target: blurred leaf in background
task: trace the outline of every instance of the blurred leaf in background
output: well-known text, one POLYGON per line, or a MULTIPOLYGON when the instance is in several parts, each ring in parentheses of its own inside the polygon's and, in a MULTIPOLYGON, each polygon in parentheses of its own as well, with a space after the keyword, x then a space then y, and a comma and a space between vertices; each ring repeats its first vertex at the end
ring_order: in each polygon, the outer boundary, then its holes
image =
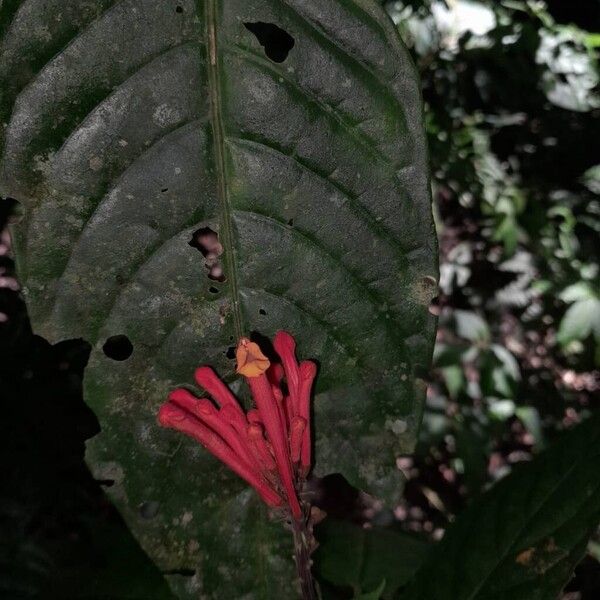
POLYGON ((600 413, 563 435, 545 452, 532 461, 522 464, 473 503, 448 528, 441 542, 434 544, 420 544, 415 538, 390 529, 371 528, 365 529, 346 523, 325 520, 318 533, 322 542, 316 557, 317 570, 324 584, 324 598, 358 598, 377 581, 384 581, 379 596, 366 596, 404 600, 490 600, 510 597, 516 600, 554 600, 571 576, 572 570, 585 553, 586 544, 600 517, 600 483, 598 461, 600 457, 600 413))
POLYGON ((510 597, 516 600, 546 600, 556 598, 570 577, 574 567, 584 554, 589 537, 600 517, 600 483, 598 462, 600 458, 600 413, 561 437, 553 447, 530 463, 520 465, 507 477, 469 507, 448 529, 443 539, 429 555, 406 590, 396 596, 404 600, 414 599, 443 600, 489 600, 510 597))
MULTIPOLYGON (((440 539, 448 525, 496 481, 552 443, 559 433, 585 419, 596 407, 600 389, 599 282, 600 258, 600 168, 597 149, 600 136, 600 3, 548 1, 408 0, 383 3, 410 47, 422 76, 441 256, 440 295, 432 308, 441 318, 419 448, 415 456, 401 459, 398 464, 408 481, 404 500, 394 513, 402 529, 430 540, 440 539)), ((578 569, 571 590, 582 598, 597 598, 600 569, 592 540, 588 556, 578 569)))
MULTIPOLYGON (((431 545, 405 533, 388 528, 365 529, 355 524, 330 519, 326 519, 319 527, 318 534, 320 545, 314 558, 316 569, 323 584, 326 597, 328 586, 348 589, 358 598, 367 598, 374 589, 378 594, 374 598, 389 598, 409 581, 426 556, 431 545)), ((332 598, 336 597, 334 593, 330 592, 332 598)))

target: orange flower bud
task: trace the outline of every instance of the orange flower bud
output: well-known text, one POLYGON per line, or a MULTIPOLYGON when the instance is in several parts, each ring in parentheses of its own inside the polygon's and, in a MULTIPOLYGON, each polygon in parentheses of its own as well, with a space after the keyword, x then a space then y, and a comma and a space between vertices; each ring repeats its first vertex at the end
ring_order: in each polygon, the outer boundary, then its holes
POLYGON ((237 373, 247 377, 257 377, 266 372, 270 365, 268 358, 263 354, 258 345, 247 338, 241 338, 236 351, 237 367, 237 373))

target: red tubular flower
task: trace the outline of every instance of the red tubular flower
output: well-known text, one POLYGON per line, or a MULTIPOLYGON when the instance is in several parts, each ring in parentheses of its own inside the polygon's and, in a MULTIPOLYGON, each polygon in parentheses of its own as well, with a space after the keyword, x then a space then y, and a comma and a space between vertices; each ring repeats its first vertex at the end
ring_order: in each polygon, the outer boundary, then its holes
POLYGON ((293 415, 298 414, 297 407, 295 404, 299 383, 299 369, 295 354, 295 348, 296 346, 294 338, 288 333, 284 331, 278 331, 272 343, 275 349, 282 361, 288 388, 293 405, 293 415))
POLYGON ((243 438, 245 436, 248 423, 247 418, 238 406, 237 409, 229 405, 221 408, 219 412, 220 416, 227 422, 231 424, 233 428, 237 431, 238 435, 243 438))
POLYGON ((304 433, 306 428, 306 420, 299 416, 293 418, 290 430, 290 452, 292 461, 295 465, 300 462, 301 453, 304 433))
POLYGON ((263 435, 263 429, 261 425, 257 424, 250 424, 247 432, 251 443, 254 449, 259 462, 266 471, 271 471, 275 470, 277 465, 271 452, 268 447, 263 435))
POLYGON ((248 422, 252 424, 253 423, 262 424, 262 419, 258 410, 256 409, 252 409, 247 412, 247 418, 248 422))
POLYGON ((179 406, 196 417, 205 424, 216 432, 227 443, 244 464, 245 462, 250 469, 255 467, 248 445, 245 442, 245 436, 239 434, 229 421, 221 418, 218 411, 210 400, 206 399, 198 399, 186 389, 181 388, 175 390, 169 394, 169 401, 174 404, 179 406))
POLYGON ((198 384, 206 390, 221 407, 230 406, 241 413, 241 409, 235 397, 229 389, 218 376, 211 367, 202 366, 195 370, 195 379, 198 384))
POLYGON ((298 364, 295 355, 295 340, 287 332, 278 332, 273 342, 282 364, 270 362, 257 345, 245 337, 240 340, 236 353, 238 373, 244 376, 250 388, 256 407, 245 413, 230 390, 210 367, 199 367, 195 373, 195 379, 212 397, 219 409, 207 398, 199 399, 190 392, 182 388, 173 391, 159 413, 159 424, 179 431, 195 439, 236 473, 254 487, 269 506, 281 506, 285 497, 293 519, 302 520, 303 510, 298 499, 298 492, 310 468, 311 455, 310 396, 317 369, 314 363, 307 361, 298 364), (289 395, 284 396, 284 379, 289 395))
POLYGON ((245 465, 227 444, 212 430, 205 426, 188 412, 172 403, 166 403, 160 408, 158 417, 159 423, 163 426, 177 430, 193 438, 224 463, 232 470, 256 489, 259 494, 268 505, 274 507, 280 506, 283 502, 280 496, 262 479, 252 470, 245 465))
POLYGON ((310 400, 313 383, 317 373, 317 365, 311 361, 303 361, 300 366, 300 382, 298 394, 298 413, 305 421, 306 425, 303 436, 301 455, 302 470, 306 473, 310 470, 311 462, 311 439, 310 416, 310 400))
POLYGON ((285 374, 283 366, 279 363, 272 363, 266 372, 269 380, 274 388, 280 389, 282 381, 284 378, 285 374))
POLYGON ((264 363, 264 356, 257 345, 246 338, 241 338, 237 351, 238 363, 238 372, 244 374, 262 418, 267 435, 273 447, 275 459, 283 487, 285 491, 293 516, 298 520, 302 514, 294 486, 293 475, 289 449, 285 432, 285 426, 282 416, 283 414, 273 395, 272 388, 265 372, 269 365, 268 360, 264 363))

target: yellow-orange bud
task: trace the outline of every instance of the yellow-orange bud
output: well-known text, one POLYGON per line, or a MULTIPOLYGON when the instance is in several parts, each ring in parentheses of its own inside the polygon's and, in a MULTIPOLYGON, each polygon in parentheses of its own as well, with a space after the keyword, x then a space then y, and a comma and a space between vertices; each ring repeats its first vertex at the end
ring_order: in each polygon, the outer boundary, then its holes
POLYGON ((237 368, 237 373, 249 378, 257 377, 266 372, 270 365, 268 358, 263 354, 258 345, 247 338, 241 338, 236 350, 237 368))

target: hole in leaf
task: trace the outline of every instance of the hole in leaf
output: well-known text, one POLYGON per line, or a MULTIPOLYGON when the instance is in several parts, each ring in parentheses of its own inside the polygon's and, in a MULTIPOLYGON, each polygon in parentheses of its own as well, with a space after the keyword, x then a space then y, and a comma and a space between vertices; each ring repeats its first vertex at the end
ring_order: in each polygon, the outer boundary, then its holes
POLYGON ((159 509, 159 502, 155 501, 147 501, 141 503, 138 508, 140 516, 145 519, 151 519, 155 517, 158 513, 159 509))
POLYGON ((439 296, 437 296, 431 300, 429 307, 429 313, 435 316, 439 316, 441 312, 440 300, 439 296))
POLYGON ((15 199, 11 197, 1 197, 0 224, 0 228, 4 228, 7 222, 15 223, 20 220, 24 212, 21 204, 15 199))
POLYGON ((293 219, 289 219, 287 223, 291 228, 294 224, 294 219, 292 218, 293 219))
POLYGON ((202 254, 205 259, 205 265, 208 270, 208 275, 209 279, 221 282, 225 282, 226 278, 219 260, 219 256, 223 253, 223 248, 219 240, 218 235, 215 231, 208 227, 204 227, 194 232, 189 243, 190 246, 197 249, 202 254))
POLYGON ((176 10, 177 13, 183 13, 183 7, 178 5, 175 10, 176 10))
POLYGON ((281 63, 285 61, 295 44, 294 38, 287 32, 273 23, 257 22, 247 22, 243 24, 250 32, 254 34, 258 41, 264 49, 266 56, 274 62, 281 63))
POLYGON ((161 193, 164 193, 168 191, 168 188, 163 188, 162 190, 161 188, 161 193))
POLYGON ((230 346, 225 353, 226 357, 231 360, 235 359, 236 357, 236 351, 235 353, 236 348, 234 346, 230 346))
POLYGON ((216 257, 223 253, 223 248, 219 241, 217 232, 208 227, 203 227, 194 232, 192 236, 192 240, 189 243, 190 246, 195 248, 200 251, 205 258, 216 257))
POLYGON ((213 286, 212 286, 209 288, 209 292, 213 294, 215 294, 219 293, 219 289, 213 286))
POLYGON ((187 577, 193 577, 195 574, 195 570, 191 569, 182 568, 180 569, 175 569, 163 571, 162 572, 163 575, 177 575, 187 577))
POLYGON ((259 314, 261 315, 265 315, 267 314, 265 309, 261 308, 260 310, 259 308, 259 314))
POLYGON ((210 280, 214 280, 220 282, 224 282, 226 279, 222 267, 219 265, 215 265, 210 267, 208 276, 210 280))
POLYGON ((103 353, 109 358, 116 361, 124 361, 128 359, 133 352, 133 346, 127 335, 116 335, 108 338, 103 346, 103 353))
POLYGON ((112 479, 96 479, 95 481, 101 486, 106 487, 108 488, 113 486, 116 480, 112 479))

